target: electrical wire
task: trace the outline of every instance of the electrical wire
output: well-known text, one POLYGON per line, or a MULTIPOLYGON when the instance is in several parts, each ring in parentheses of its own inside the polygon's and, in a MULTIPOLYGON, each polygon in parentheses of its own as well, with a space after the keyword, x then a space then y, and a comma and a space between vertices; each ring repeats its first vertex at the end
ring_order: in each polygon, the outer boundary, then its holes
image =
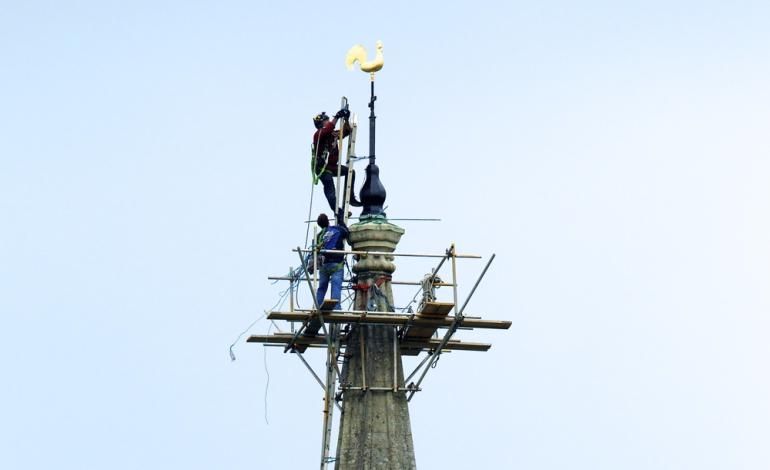
POLYGON ((236 345, 246 333, 248 333, 255 324, 266 317, 270 312, 281 308, 287 297, 291 291, 291 287, 289 287, 280 294, 279 299, 276 303, 271 309, 267 310, 250 324, 249 326, 240 333, 235 340, 229 347, 229 353, 231 361, 235 361, 236 357, 234 353, 234 348, 236 345))

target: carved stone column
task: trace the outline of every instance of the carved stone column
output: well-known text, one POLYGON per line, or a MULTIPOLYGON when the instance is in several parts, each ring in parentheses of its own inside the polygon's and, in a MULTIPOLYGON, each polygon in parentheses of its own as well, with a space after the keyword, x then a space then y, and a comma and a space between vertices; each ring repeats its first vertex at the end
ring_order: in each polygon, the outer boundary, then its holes
MULTIPOLYGON (((342 370, 341 384, 344 388, 336 466, 337 470, 378 470, 382 469, 403 470, 416 469, 413 442, 406 393, 401 390, 404 386, 403 368, 394 325, 356 325, 348 332, 347 357, 342 370)), ((393 299, 390 278, 396 267, 392 255, 367 255, 361 257, 353 269, 358 279, 359 289, 356 294, 354 309, 383 312, 392 311, 393 299)), ((350 243, 355 251, 393 252, 404 231, 401 227, 380 220, 351 225, 350 230, 350 243)))

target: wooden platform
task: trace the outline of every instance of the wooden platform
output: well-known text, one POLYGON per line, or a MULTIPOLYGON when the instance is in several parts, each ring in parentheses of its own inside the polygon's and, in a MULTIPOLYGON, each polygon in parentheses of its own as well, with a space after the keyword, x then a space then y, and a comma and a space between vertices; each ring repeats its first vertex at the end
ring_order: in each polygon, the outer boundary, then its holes
MULTIPOLYGON (((358 311, 332 311, 324 314, 324 320, 328 323, 350 323, 355 324, 359 323, 374 324, 425 326, 447 327, 451 326, 454 320, 453 315, 442 318, 419 317, 415 314, 358 311)), ((471 328, 502 329, 509 329, 512 321, 492 320, 484 320, 466 316, 462 322, 462 327, 471 328)), ((293 312, 271 312, 267 317, 268 319, 294 321, 301 322, 311 318, 313 310, 297 310, 293 312)))
MULTIPOLYGON (((406 341, 400 343, 402 355, 416 355, 423 351, 435 350, 440 345, 441 339, 428 339, 421 341, 406 341), (406 354, 407 350, 410 354, 406 354)), ((276 333, 272 335, 253 335, 248 338, 246 342, 257 343, 261 343, 277 345, 287 345, 293 339, 293 334, 289 333, 276 333)), ((486 343, 464 342, 457 340, 450 340, 442 350, 485 351, 490 350, 491 344, 486 343)), ((310 346, 325 346, 327 342, 325 335, 317 335, 313 337, 299 336, 295 342, 297 351, 304 351, 310 346)), ((347 341, 346 335, 341 335, 340 340, 341 344, 346 345, 347 341)))
MULTIPOLYGON (((376 324, 398 326, 402 327, 400 346, 402 355, 415 356, 421 352, 435 350, 442 340, 431 337, 440 328, 449 328, 455 323, 455 317, 448 315, 454 307, 454 303, 440 302, 428 302, 421 311, 413 314, 407 314, 390 312, 348 311, 332 310, 338 301, 328 298, 321 307, 321 314, 326 324, 376 324)), ((304 329, 294 342, 294 350, 301 353, 311 346, 322 347, 327 344, 326 336, 318 334, 322 326, 316 310, 296 310, 291 312, 273 311, 266 317, 271 320, 283 320, 303 323, 304 329)), ((465 329, 481 328, 492 329, 508 329, 511 325, 511 321, 485 320, 475 317, 464 316, 459 326, 465 329)), ((277 333, 272 335, 253 335, 248 338, 247 342, 288 346, 295 335, 291 333, 277 333)), ((463 342, 459 340, 450 340, 443 349, 448 350, 487 351, 492 345, 484 343, 463 342)), ((344 334, 340 338, 342 344, 346 344, 346 338, 344 334)))
MULTIPOLYGON (((420 343, 429 340, 438 329, 438 325, 426 325, 422 326, 411 323, 404 327, 402 334, 402 338, 405 343, 414 342, 420 343)), ((415 319, 438 319, 440 320, 445 319, 454 306, 454 303, 440 302, 429 302, 424 305, 422 310, 416 313, 415 319)), ((402 354, 407 355, 418 355, 422 348, 415 348, 414 350, 406 349, 402 350, 402 354)))
MULTIPOLYGON (((316 315, 312 315, 301 337, 304 338, 312 338, 316 337, 321 328, 322 323, 316 315)), ((339 302, 339 300, 333 299, 326 299, 320 307, 321 315, 325 315, 332 310, 339 302)), ((299 339, 295 343, 296 347, 295 349, 302 354, 307 348, 307 344, 300 343, 299 339)))

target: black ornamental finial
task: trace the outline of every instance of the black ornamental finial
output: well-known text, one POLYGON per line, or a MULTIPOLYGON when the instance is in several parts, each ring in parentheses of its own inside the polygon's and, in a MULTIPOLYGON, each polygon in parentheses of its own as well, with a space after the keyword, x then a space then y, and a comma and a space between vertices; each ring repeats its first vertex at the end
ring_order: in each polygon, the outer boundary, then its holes
POLYGON ((369 104, 370 112, 369 121, 370 125, 369 142, 369 163, 366 169, 366 179, 360 193, 359 199, 363 205, 361 220, 380 218, 385 219, 386 215, 383 209, 386 196, 386 191, 379 177, 379 169, 375 161, 375 125, 376 117, 374 112, 376 97, 374 93, 374 85, 375 73, 381 69, 384 62, 382 56, 382 43, 377 41, 377 57, 371 62, 365 62, 366 54, 365 49, 359 45, 354 46, 348 53, 346 60, 348 68, 352 68, 352 63, 359 62, 361 70, 370 74, 370 83, 371 95, 369 104))

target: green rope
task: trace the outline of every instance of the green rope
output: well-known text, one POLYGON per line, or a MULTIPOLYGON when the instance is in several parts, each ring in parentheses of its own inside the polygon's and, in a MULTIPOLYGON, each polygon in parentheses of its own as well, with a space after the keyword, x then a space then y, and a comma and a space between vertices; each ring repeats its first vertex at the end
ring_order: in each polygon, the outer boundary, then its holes
POLYGON ((328 152, 324 152, 325 155, 324 160, 324 164, 322 168, 316 174, 316 164, 318 156, 317 157, 316 147, 315 145, 311 147, 311 172, 313 185, 317 184, 319 180, 321 175, 325 172, 328 162, 328 152))

